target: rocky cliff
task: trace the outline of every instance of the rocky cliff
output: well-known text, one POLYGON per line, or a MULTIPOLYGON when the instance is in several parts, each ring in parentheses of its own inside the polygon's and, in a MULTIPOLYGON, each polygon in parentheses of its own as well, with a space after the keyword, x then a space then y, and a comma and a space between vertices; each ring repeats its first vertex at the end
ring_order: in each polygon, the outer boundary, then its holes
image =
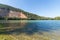
POLYGON ((28 17, 24 14, 22 14, 24 13, 19 11, 13 10, 9 10, 11 9, 3 7, 1 8, 0 6, 0 17, 4 17, 13 18, 26 18, 28 17))
POLYGON ((24 14, 22 13, 24 12, 21 12, 11 11, 8 13, 8 17, 11 18, 29 18, 24 14))

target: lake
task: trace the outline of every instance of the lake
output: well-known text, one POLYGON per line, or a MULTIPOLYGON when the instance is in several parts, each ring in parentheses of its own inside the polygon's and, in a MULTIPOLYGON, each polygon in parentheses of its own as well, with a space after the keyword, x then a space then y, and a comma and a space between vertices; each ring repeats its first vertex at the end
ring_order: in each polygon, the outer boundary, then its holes
MULTIPOLYGON (((4 29, 5 31, 6 29, 5 34, 13 35, 14 36, 18 36, 16 38, 20 40, 20 39, 21 35, 23 37, 21 39, 24 40, 23 38, 27 37, 26 40, 60 40, 60 20, 16 20, 18 21, 14 20, 13 21, 11 20, 7 21, 0 21, 0 25, 1 23, 4 27, 3 26, 2 31, 4 29), (24 35, 25 36, 23 36, 23 35, 24 35)), ((5 32, 0 32, 1 34, 5 32)), ((0 27, 0 29, 1 29, 1 28, 0 27)))

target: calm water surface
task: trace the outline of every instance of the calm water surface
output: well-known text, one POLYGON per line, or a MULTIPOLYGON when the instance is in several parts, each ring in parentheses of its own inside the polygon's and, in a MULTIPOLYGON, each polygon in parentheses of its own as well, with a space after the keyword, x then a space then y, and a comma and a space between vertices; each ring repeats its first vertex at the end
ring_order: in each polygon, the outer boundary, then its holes
MULTIPOLYGON (((17 35, 21 33, 26 33, 28 35, 32 35, 36 33, 40 35, 48 36, 46 35, 48 35, 52 37, 52 38, 56 37, 54 38, 59 37, 60 39, 60 20, 28 20, 30 21, 26 20, 23 20, 19 21, 10 21, 7 23, 3 23, 3 24, 7 29, 7 27, 10 28, 10 27, 14 29, 12 31, 12 29, 8 31, 7 32, 7 33, 11 33, 14 34, 15 33, 17 35), (11 22, 13 23, 10 23, 11 22)), ((53 38, 53 40, 54 40, 54 39, 53 38)))
MULTIPOLYGON (((38 32, 40 33, 41 32, 42 33, 42 32, 52 32, 55 31, 56 32, 56 31, 58 32, 59 31, 60 31, 60 21, 59 20, 29 20, 29 21, 28 20, 15 21, 13 20, 13 21, 9 21, 7 22, 5 21, 5 23, 2 23, 4 25, 4 27, 12 27, 12 28, 17 28, 18 29, 18 28, 21 28, 22 30, 25 31, 25 32, 30 33, 31 32, 31 33, 38 32), (57 30, 59 30, 57 31, 57 30)), ((0 23, 1 24, 1 23, 0 23)))

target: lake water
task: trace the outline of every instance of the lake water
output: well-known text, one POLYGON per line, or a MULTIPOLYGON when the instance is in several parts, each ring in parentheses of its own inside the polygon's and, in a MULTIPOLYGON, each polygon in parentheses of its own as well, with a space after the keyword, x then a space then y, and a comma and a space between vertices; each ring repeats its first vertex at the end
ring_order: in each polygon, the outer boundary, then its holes
MULTIPOLYGON (((60 20, 21 20, 19 21, 9 21, 5 23, 2 23, 5 27, 6 28, 10 29, 6 31, 7 33, 12 34, 19 35, 23 33, 25 33, 27 35, 32 35, 36 34, 39 35, 40 38, 41 34, 44 38, 45 37, 45 39, 43 38, 40 39, 43 40, 60 40, 60 20)), ((2 21, 1 20, 1 22, 2 22, 2 21)), ((1 24, 1 23, 0 22, 0 24, 1 24)))

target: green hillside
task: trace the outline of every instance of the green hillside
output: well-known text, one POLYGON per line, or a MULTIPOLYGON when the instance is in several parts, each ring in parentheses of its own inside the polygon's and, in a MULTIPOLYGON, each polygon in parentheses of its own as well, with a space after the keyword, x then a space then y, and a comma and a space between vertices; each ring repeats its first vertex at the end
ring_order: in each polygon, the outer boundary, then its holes
POLYGON ((14 8, 14 7, 3 4, 0 4, 0 8, 8 8, 10 10, 19 11, 23 11, 23 10, 16 8, 14 8))
MULTIPOLYGON (((29 20, 53 20, 53 18, 46 17, 40 16, 37 15, 29 12, 27 12, 21 9, 10 6, 2 4, 0 4, 0 8, 6 8, 10 10, 17 11, 21 12, 27 16, 29 20)), ((54 17, 54 19, 55 19, 55 18, 54 17)))

